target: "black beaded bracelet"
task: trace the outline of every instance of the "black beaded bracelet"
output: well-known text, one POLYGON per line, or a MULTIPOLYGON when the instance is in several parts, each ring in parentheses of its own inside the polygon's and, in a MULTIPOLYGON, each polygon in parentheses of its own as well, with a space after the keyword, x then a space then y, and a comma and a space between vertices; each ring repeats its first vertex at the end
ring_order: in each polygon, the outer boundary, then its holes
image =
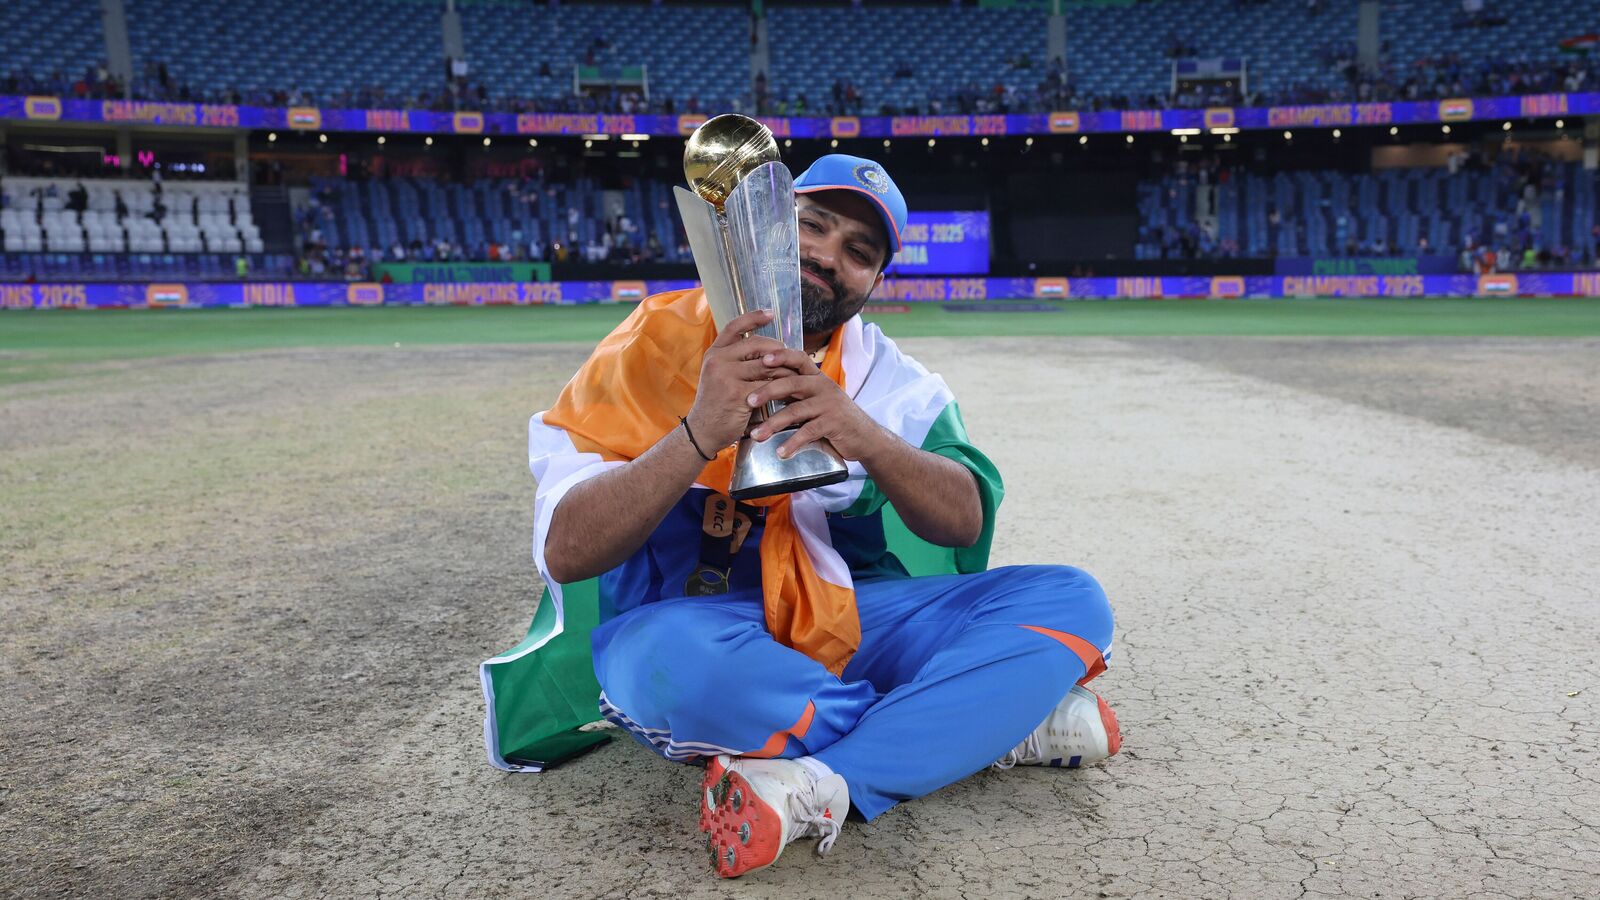
POLYGON ((699 455, 706 461, 714 461, 716 457, 706 455, 698 445, 688 424, 686 416, 681 416, 680 421, 691 444, 699 455))

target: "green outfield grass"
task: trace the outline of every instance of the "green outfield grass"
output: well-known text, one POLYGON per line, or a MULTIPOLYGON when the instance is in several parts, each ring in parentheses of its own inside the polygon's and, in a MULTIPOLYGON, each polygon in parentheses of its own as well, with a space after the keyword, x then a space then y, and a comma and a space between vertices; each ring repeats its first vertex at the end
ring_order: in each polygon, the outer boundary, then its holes
MULTIPOLYGON (((565 342, 596 342, 632 309, 624 304, 538 307, 407 307, 303 309, 99 311, 6 311, 0 314, 0 384, 49 377, 89 363, 146 357, 221 353, 296 347, 565 342)), ((909 304, 909 312, 871 314, 890 336, 1155 336, 1178 335, 1281 336, 1600 336, 1600 299, 1492 299, 1141 300, 1056 303, 1052 312, 953 312, 932 304, 909 304)))

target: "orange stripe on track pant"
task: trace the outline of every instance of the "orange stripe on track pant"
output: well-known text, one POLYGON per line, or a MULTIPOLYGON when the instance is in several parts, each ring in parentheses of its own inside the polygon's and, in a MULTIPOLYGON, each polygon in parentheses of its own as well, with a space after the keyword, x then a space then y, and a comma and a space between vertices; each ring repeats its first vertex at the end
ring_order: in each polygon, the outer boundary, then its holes
POLYGON ((1076 635, 1039 626, 1028 625, 1019 626, 1057 640, 1074 652, 1085 665, 1086 673, 1077 683, 1085 684, 1106 670, 1106 665, 1100 650, 1092 643, 1076 635))
POLYGON ((756 758, 773 758, 782 753, 791 737, 797 740, 802 740, 810 728, 815 714, 815 701, 808 701, 806 707, 799 720, 787 729, 775 731, 762 747, 744 755, 756 758))

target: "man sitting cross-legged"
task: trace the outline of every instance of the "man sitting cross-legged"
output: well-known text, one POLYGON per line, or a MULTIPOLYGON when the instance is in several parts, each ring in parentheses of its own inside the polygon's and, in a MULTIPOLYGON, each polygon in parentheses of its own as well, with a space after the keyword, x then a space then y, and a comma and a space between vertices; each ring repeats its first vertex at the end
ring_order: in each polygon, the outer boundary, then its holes
MULTIPOLYGON (((698 817, 717 874, 730 878, 771 864, 790 840, 816 836, 827 851, 850 808, 867 818, 991 766, 1088 764, 1116 754, 1120 740, 1114 714, 1082 684, 1102 672, 1112 639, 1112 614, 1098 582, 1077 568, 1041 565, 985 570, 1002 485, 994 466, 970 443, 950 389, 858 315, 899 245, 907 214, 900 192, 876 162, 831 154, 796 179, 806 351, 747 334, 767 321, 765 312, 741 315, 717 333, 703 294, 696 289, 650 296, 597 349, 549 410, 532 419, 529 454, 538 485, 534 555, 551 588, 598 578, 590 648, 601 713, 664 758, 706 765, 698 817), (756 440, 799 425, 787 448, 826 438, 849 463, 849 480, 839 484, 740 504, 727 497, 734 443, 746 433, 752 410, 776 398, 789 404, 751 432, 756 440)), ((491 705, 490 752, 499 765, 495 709, 515 710, 485 675, 491 705)))

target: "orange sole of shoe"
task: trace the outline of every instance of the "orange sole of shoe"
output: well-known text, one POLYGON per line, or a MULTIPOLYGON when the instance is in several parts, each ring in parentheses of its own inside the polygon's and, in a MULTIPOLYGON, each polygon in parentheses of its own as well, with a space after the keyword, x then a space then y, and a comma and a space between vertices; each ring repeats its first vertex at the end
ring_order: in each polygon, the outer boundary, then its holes
POLYGON ((738 773, 724 768, 713 761, 707 768, 701 804, 703 831, 707 836, 707 846, 715 872, 722 878, 734 878, 772 864, 783 849, 782 820, 779 814, 755 794, 746 780, 738 773))
POLYGON ((711 756, 706 764, 702 785, 703 793, 698 822, 698 830, 703 833, 709 831, 712 811, 714 807, 708 798, 710 789, 721 779, 725 769, 721 762, 720 756, 711 756))
POLYGON ((1100 717, 1108 735, 1108 755, 1115 755, 1119 752, 1122 740, 1118 721, 1114 713, 1104 699, 1096 695, 1100 717))

